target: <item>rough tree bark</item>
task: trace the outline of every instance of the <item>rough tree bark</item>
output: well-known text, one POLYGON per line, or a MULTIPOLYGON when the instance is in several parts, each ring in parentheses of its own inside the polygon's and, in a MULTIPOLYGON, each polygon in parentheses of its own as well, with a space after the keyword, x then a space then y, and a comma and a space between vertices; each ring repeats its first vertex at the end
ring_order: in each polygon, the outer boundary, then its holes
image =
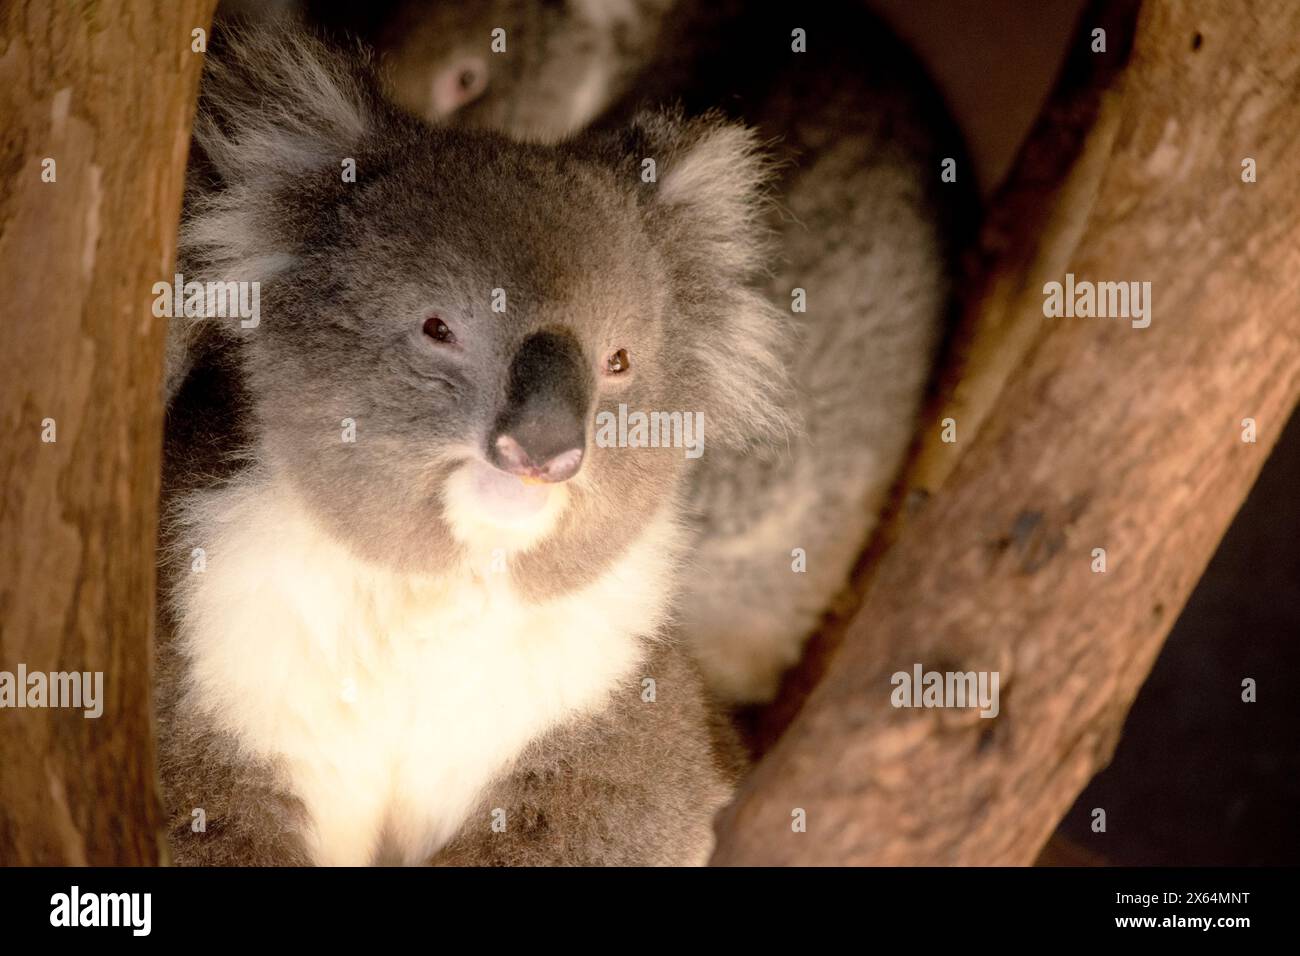
POLYGON ((1085 8, 1053 92, 985 216, 977 245, 965 253, 959 290, 961 316, 906 465, 874 533, 849 580, 808 645, 799 665, 786 674, 776 700, 746 717, 753 750, 764 754, 786 729, 821 678, 860 606, 872 573, 909 520, 940 489, 971 442, 942 442, 942 420, 951 417, 961 420, 964 439, 974 438, 1012 371, 1048 328, 1039 310, 1023 308, 1026 293, 1042 287, 1033 283, 1039 275, 1062 275, 1090 213, 1114 141, 1120 110, 1102 105, 1120 96, 1118 79, 1129 58, 1139 0, 1093 0, 1085 8), (1092 53, 1091 31, 1099 26, 1107 31, 1107 55, 1092 53))
MULTIPOLYGON (((1209 6, 1149 0, 1141 6, 1128 65, 1115 76, 1101 68, 1092 129, 1042 194, 1050 213, 1029 220, 1044 242, 1010 240, 978 300, 979 322, 966 357, 967 376, 937 417, 956 418, 958 445, 946 453, 923 452, 911 477, 922 502, 896 523, 897 539, 875 564, 861 607, 821 682, 720 821, 716 864, 1028 864, 1087 782, 1109 760, 1129 707, 1177 616, 1300 395, 1300 133, 1292 119, 1300 91, 1300 8, 1281 0, 1209 6), (990 721, 964 711, 894 709, 890 676, 919 662, 928 670, 998 670, 1002 680, 1001 714, 990 721), (1118 318, 1043 318, 1043 284, 1068 272, 1088 281, 1151 281, 1153 323, 1141 330, 1118 318), (1093 573, 1093 548, 1107 549, 1107 571, 1093 573), (1244 418, 1257 421, 1258 442, 1242 441, 1244 418), (1247 157, 1258 165, 1258 182, 1242 181, 1247 157), (794 810, 806 811, 807 833, 791 828, 794 810)), ((1129 3, 1096 3, 1092 15, 1123 15, 1129 3)), ((1241 675, 1227 674, 1222 692, 1238 694, 1241 675)), ((1112 29, 1107 38, 1112 54, 1127 47, 1112 29)), ((1091 39, 1086 16, 1079 43, 1091 39)))
POLYGON ((0 11, 0 392, 3 396, 0 454, 0 670, 104 672, 103 716, 87 720, 80 709, 0 709, 0 864, 156 864, 163 853, 150 721, 155 536, 162 420, 160 389, 164 323, 151 317, 152 283, 170 279, 188 143, 203 55, 191 51, 192 29, 208 29, 214 0, 104 0, 94 3, 7 0, 0 11), (52 182, 43 180, 46 158, 54 161, 52 182))

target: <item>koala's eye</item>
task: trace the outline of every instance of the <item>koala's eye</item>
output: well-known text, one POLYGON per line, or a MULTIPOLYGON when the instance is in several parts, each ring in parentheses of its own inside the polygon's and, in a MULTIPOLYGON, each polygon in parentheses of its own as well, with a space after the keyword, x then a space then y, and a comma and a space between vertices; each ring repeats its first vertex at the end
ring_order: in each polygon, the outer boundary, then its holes
POLYGON ((456 338, 452 330, 440 317, 435 315, 425 320, 423 327, 424 334, 441 343, 450 344, 455 342, 456 338))
POLYGON ((456 80, 460 90, 467 100, 477 97, 484 91, 487 85, 486 71, 477 64, 471 64, 461 69, 456 80))
POLYGON ((630 361, 628 353, 626 349, 620 348, 610 354, 606 361, 606 374, 613 375, 619 375, 629 370, 630 366, 630 361))
POLYGON ((439 116, 448 115, 477 99, 485 93, 489 84, 488 63, 480 56, 466 55, 449 64, 437 74, 434 81, 433 92, 435 110, 439 116))

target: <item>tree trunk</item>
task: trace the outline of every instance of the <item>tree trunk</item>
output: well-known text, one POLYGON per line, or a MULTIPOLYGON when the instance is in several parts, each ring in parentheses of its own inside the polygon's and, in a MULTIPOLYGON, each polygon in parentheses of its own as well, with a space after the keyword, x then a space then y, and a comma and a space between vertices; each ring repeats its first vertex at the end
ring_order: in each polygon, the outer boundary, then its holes
POLYGON ((163 853, 150 715, 156 528, 162 417, 160 386, 165 322, 152 317, 153 283, 170 280, 190 130, 203 56, 191 50, 193 29, 208 30, 214 0, 104 0, 94 3, 12 0, 0 13, 0 168, 0 391, 3 395, 3 504, 0 509, 0 672, 103 672, 102 716, 85 718, 84 707, 0 708, 0 864, 157 864, 163 853))
MULTIPOLYGON (((935 423, 911 480, 920 490, 866 584, 864 601, 820 684, 720 821, 717 864, 1029 864, 1092 775, 1109 760, 1127 712, 1167 634, 1281 431, 1300 391, 1300 132, 1291 119, 1300 92, 1300 7, 1278 0, 1209 6, 1150 0, 1142 5, 1125 69, 1092 71, 1098 89, 1091 130, 1048 182, 1025 179, 1051 170, 1032 155, 1044 144, 1045 126, 1022 157, 1013 196, 1036 188, 1049 210, 994 247, 996 265, 980 293, 964 377, 936 418, 955 418, 957 442, 940 452, 935 423), (891 675, 920 663, 928 671, 999 671, 1000 714, 988 720, 968 710, 894 708, 891 675), (1063 282, 1068 271, 1081 281, 1151 282, 1151 327, 1135 329, 1127 318, 1044 318, 1044 283, 1063 282), (1257 183, 1242 180, 1247 158, 1258 164, 1257 183), (1258 441, 1242 440, 1247 417, 1257 423, 1258 441), (1098 549, 1105 549, 1106 571, 1094 571, 1098 549), (791 824, 804 814, 806 833, 791 824)), ((1107 28, 1108 56, 1121 58, 1128 45, 1117 31, 1132 3, 1095 3, 1074 42, 1089 47, 1094 24, 1107 28)), ((1080 95, 1078 50, 1057 98, 1080 95)), ((1223 674, 1222 693, 1239 695, 1242 678, 1268 675, 1223 674)))

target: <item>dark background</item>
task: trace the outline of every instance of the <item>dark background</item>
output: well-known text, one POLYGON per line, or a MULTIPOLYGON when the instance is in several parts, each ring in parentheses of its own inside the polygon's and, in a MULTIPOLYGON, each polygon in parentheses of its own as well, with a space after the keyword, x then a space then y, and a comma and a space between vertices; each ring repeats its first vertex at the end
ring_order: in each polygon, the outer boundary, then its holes
POLYGON ((1130 713, 1112 764, 1092 781, 1063 822, 1059 831, 1078 847, 1101 855, 1101 862, 1125 865, 1229 865, 1294 864, 1300 857, 1300 699, 1293 691, 1300 663, 1300 415, 1296 413, 1180 617, 1130 713), (1257 682, 1257 703, 1243 703, 1241 681, 1248 676, 1257 682), (1091 832, 1093 807, 1107 810, 1107 833, 1091 832))

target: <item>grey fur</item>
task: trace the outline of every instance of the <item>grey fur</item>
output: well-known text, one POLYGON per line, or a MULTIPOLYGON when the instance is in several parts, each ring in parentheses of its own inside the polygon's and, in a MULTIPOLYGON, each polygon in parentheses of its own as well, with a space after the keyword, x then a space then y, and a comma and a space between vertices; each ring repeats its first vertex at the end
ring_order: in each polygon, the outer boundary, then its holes
MULTIPOLYGON (((522 338, 541 328, 561 328, 576 338, 596 369, 601 349, 615 340, 632 351, 634 375, 598 391, 591 412, 617 406, 702 410, 710 424, 709 451, 751 447, 755 435, 784 435, 778 318, 752 285, 763 254, 762 193, 769 170, 750 132, 714 117, 640 116, 622 133, 584 137, 557 148, 517 145, 496 134, 435 129, 385 105, 366 68, 295 32, 248 33, 216 44, 205 75, 181 244, 181 269, 188 280, 259 280, 263 321, 254 330, 204 319, 192 369, 169 408, 164 480, 162 613, 157 680, 160 756, 174 859, 181 863, 306 863, 300 832, 310 823, 281 766, 248 759, 191 694, 180 603, 189 557, 187 502, 250 469, 271 468, 287 476, 318 522, 358 558, 400 571, 439 575, 461 549, 440 514, 441 484, 455 463, 481 443, 505 394, 510 358, 522 338), (430 308, 456 317, 463 348, 454 355, 433 348, 420 327, 430 308), (366 440, 347 446, 337 441, 337 423, 348 416, 364 423, 366 440), (510 292, 507 315, 487 313, 494 287, 510 292), (658 161, 658 183, 642 183, 639 163, 648 155, 658 161), (343 157, 356 159, 357 183, 340 181, 343 157), (209 814, 205 833, 190 827, 193 806, 209 814)), ((644 634, 663 703, 639 707, 639 686, 614 687, 608 708, 537 739, 482 799, 528 824, 503 841, 489 839, 474 817, 437 862, 702 862, 711 841, 709 819, 726 798, 736 767, 734 739, 713 712, 688 655, 667 634, 644 634)), ((572 591, 601 574, 642 533, 649 514, 664 501, 680 503, 692 466, 676 448, 639 452, 594 447, 588 451, 560 526, 510 568, 514 591, 531 602, 572 591)))
POLYGON ((573 129, 574 116, 603 114, 606 127, 647 103, 682 102, 689 114, 717 108, 759 129, 781 165, 771 223, 781 239, 766 292, 797 330, 782 358, 796 386, 795 416, 807 426, 789 445, 771 444, 763 452, 710 455, 695 476, 693 500, 699 533, 682 621, 716 691, 735 702, 770 699, 782 672, 796 661, 801 644, 839 593, 877 520, 910 442, 947 317, 952 260, 972 204, 962 143, 925 76, 892 36, 856 2, 788 6, 680 0, 668 3, 620 4, 621 18, 593 20, 588 3, 566 3, 539 20, 533 4, 465 3, 406 6, 401 29, 386 32, 391 90, 410 108, 449 52, 486 44, 491 25, 522 38, 509 54, 488 56, 495 74, 484 96, 463 110, 463 123, 500 127, 516 135, 557 137, 573 129), (591 107, 574 104, 593 95, 574 83, 600 55, 612 60, 602 72, 609 79, 591 107), (947 156, 959 161, 959 184, 940 183, 940 161, 947 156), (794 288, 807 290, 808 312, 789 313, 794 288), (806 29, 807 53, 791 52, 791 30, 806 29), (806 552, 806 572, 793 573, 795 548, 806 552))
POLYGON ((745 762, 730 725, 718 710, 709 706, 698 674, 687 657, 661 645, 647 668, 656 675, 656 704, 646 705, 637 681, 620 688, 610 709, 597 718, 533 742, 510 774, 487 789, 460 834, 434 857, 434 865, 677 865, 686 862, 703 863, 712 849, 712 811, 726 802, 745 762), (504 811, 505 830, 492 830, 493 811, 504 811))
POLYGON ((557 3, 539 3, 534 0, 482 0, 478 2, 429 4, 423 0, 403 0, 389 15, 376 36, 388 89, 394 99, 415 113, 435 119, 444 119, 431 100, 431 88, 437 73, 465 56, 478 55, 488 70, 488 94, 465 105, 454 118, 460 125, 503 130, 526 140, 554 141, 582 130, 612 98, 630 88, 643 64, 653 56, 660 29, 677 4, 675 0, 568 0, 557 3), (505 52, 491 51, 492 30, 505 29, 505 52), (598 91, 588 106, 579 100, 584 89, 598 91))

